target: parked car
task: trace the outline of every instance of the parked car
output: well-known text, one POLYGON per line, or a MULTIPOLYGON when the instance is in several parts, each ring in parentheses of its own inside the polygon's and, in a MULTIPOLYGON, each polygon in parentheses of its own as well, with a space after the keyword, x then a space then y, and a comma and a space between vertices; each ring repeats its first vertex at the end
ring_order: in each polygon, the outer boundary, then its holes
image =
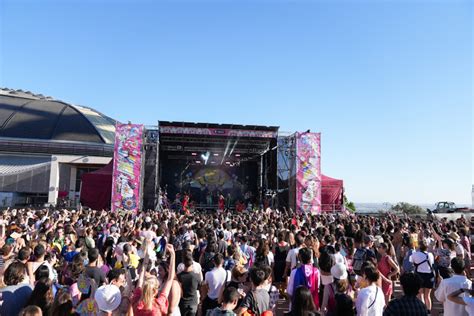
POLYGON ((465 208, 458 208, 454 202, 450 202, 442 201, 444 202, 439 202, 435 204, 436 208, 432 210, 428 209, 427 208, 428 213, 448 213, 463 212, 468 211, 468 208, 464 207, 465 208))

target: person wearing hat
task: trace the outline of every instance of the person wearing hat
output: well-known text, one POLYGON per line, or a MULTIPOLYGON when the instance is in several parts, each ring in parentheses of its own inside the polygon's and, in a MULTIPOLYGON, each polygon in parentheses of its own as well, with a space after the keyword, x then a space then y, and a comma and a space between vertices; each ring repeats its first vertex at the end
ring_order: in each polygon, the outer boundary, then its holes
POLYGON ((119 287, 113 284, 109 284, 99 287, 95 292, 94 297, 100 316, 100 314, 110 316, 116 310, 118 309, 121 303, 122 296, 119 287))
POLYGON ((455 243, 449 238, 445 238, 445 239, 438 241, 439 246, 436 252, 437 258, 437 267, 439 274, 443 279, 450 278, 452 275, 452 271, 450 267, 451 260, 456 257, 455 243))
POLYGON ((326 315, 353 315, 353 303, 348 278, 347 267, 342 263, 337 263, 331 267, 331 274, 334 282, 324 287, 322 302, 320 311, 326 315), (342 313, 343 309, 345 313, 342 313))
POLYGON ((466 252, 464 248, 460 242, 461 238, 456 232, 451 232, 449 235, 450 239, 452 239, 455 245, 456 256, 462 259, 464 259, 465 254, 466 252))

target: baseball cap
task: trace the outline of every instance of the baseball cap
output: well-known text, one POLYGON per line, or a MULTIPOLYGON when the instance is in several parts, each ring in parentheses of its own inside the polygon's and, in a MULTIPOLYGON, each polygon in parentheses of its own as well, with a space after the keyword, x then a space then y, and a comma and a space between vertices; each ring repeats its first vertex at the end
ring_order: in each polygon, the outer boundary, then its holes
POLYGON ((346 266, 342 263, 336 263, 331 269, 331 275, 335 278, 339 280, 343 279, 347 279, 348 275, 346 266))
POLYGON ((104 285, 98 288, 95 293, 94 297, 100 310, 106 312, 112 312, 120 306, 121 300, 121 295, 120 290, 117 286, 112 284, 107 284, 109 285, 104 285))
POLYGON ((375 238, 371 235, 366 235, 364 238, 364 243, 373 242, 374 242, 375 238))

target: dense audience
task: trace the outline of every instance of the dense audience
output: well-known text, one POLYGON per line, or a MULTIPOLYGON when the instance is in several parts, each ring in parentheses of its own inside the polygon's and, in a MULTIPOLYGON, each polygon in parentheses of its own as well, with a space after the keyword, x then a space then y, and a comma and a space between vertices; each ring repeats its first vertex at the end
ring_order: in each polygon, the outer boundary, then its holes
POLYGON ((456 221, 438 220, 419 220, 388 214, 379 218, 346 214, 332 214, 318 215, 282 213, 277 210, 256 210, 249 212, 221 211, 213 213, 184 213, 169 211, 151 211, 134 214, 90 210, 8 209, 0 212, 0 315, 181 315, 185 316, 250 315, 265 316, 277 314, 277 302, 286 299, 287 315, 296 316, 327 315, 331 316, 370 315, 430 315, 432 290, 437 300, 443 303, 444 315, 474 315, 474 301, 470 271, 471 248, 469 223, 462 217, 456 221), (403 296, 394 297, 394 283, 399 280, 403 289, 403 296))

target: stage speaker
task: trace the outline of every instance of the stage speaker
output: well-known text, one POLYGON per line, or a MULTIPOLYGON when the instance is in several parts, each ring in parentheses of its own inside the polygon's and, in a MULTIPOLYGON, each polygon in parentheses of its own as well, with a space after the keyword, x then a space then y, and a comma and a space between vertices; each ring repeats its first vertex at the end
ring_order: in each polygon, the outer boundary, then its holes
POLYGON ((157 183, 158 153, 158 130, 147 130, 145 134, 144 153, 145 160, 144 163, 143 186, 143 209, 146 210, 152 209, 156 209, 158 202, 159 192, 159 188, 157 183))

